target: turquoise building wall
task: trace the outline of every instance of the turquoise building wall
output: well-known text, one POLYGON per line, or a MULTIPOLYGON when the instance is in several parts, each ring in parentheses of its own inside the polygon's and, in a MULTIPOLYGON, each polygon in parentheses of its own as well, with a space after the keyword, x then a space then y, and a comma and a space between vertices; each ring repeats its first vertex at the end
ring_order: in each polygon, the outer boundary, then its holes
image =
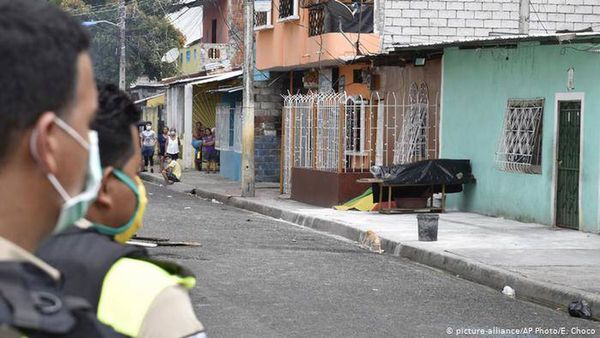
MULTIPOLYGON (((240 181, 241 177, 241 153, 235 152, 231 143, 230 146, 230 150, 220 150, 220 175, 226 178, 231 180, 240 181)), ((229 103, 230 107, 234 107, 242 101, 242 93, 240 90, 239 92, 224 94, 221 99, 221 102, 225 103, 229 103)), ((236 120, 232 119, 230 123, 236 120)))
POLYGON ((461 210, 551 225, 554 211, 552 210, 555 133, 556 115, 555 94, 567 92, 567 71, 571 66, 575 69, 573 93, 585 93, 584 109, 582 117, 583 159, 580 164, 582 172, 581 190, 580 230, 598 233, 598 192, 600 117, 598 109, 600 105, 600 54, 582 51, 587 45, 540 45, 536 43, 520 44, 517 48, 499 48, 467 49, 449 48, 444 51, 443 63, 441 153, 442 158, 470 159, 477 182, 471 185, 466 185, 464 193, 448 195, 448 206, 461 210), (495 155, 500 138, 508 99, 515 98, 527 99, 545 97, 543 120, 542 153, 542 174, 525 174, 500 171, 495 165, 495 155))

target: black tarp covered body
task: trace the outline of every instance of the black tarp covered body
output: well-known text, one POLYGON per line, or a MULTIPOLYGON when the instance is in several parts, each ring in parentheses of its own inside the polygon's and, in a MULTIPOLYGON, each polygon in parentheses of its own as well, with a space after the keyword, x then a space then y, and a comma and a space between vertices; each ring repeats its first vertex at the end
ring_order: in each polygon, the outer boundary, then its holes
MULTIPOLYGON (((471 171, 470 160, 435 159, 388 167, 376 167, 376 177, 383 180, 383 186, 393 185, 392 198, 405 197, 426 197, 433 193, 441 193, 443 185, 445 193, 454 193, 463 191, 463 183, 474 183, 475 179, 471 171)), ((373 198, 375 203, 379 202, 379 184, 373 184, 373 198)), ((388 197, 385 193, 381 201, 388 201, 388 197)))

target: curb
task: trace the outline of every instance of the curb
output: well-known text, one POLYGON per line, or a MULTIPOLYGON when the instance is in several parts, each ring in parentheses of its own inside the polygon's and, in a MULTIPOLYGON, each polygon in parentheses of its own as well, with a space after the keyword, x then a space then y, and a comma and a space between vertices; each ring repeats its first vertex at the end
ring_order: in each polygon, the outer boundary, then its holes
MULTIPOLYGON (((575 300, 582 299, 586 300, 591 307, 593 320, 600 320, 600 294, 593 293, 528 278, 520 274, 499 268, 447 252, 435 252, 394 241, 381 238, 382 249, 395 256, 402 257, 418 263, 442 270, 467 280, 484 285, 499 291, 505 286, 508 285, 515 289, 517 298, 535 302, 557 310, 565 311, 570 303, 575 300)), ((346 225, 342 223, 321 218, 303 215, 299 213, 255 202, 251 199, 217 193, 205 190, 183 183, 177 185, 185 190, 196 189, 196 195, 203 198, 214 199, 224 204, 262 214, 267 216, 343 237, 358 243, 365 232, 346 225)), ((162 179, 145 173, 139 173, 143 180, 155 183, 164 183, 162 179)), ((183 189, 177 189, 180 193, 183 189)))

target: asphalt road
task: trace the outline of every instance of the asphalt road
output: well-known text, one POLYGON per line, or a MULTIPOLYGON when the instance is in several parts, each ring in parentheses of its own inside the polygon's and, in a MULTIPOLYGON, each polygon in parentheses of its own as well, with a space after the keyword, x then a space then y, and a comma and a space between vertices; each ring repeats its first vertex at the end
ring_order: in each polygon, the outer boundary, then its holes
POLYGON ((471 336, 481 336, 487 332, 499 337, 503 333, 513 333, 502 329, 521 329, 530 337, 583 333, 577 329, 593 329, 596 336, 600 335, 599 323, 573 318, 563 312, 504 296, 499 290, 493 290, 397 257, 366 252, 353 243, 287 223, 176 192, 151 184, 146 184, 150 201, 140 235, 201 242, 201 247, 162 247, 150 249, 152 254, 163 259, 172 259, 192 269, 198 278, 198 286, 191 292, 195 308, 210 337, 260 336, 265 337, 303 336, 354 337, 394 336, 401 337, 441 337, 456 336, 462 330, 487 330, 463 332, 471 336))

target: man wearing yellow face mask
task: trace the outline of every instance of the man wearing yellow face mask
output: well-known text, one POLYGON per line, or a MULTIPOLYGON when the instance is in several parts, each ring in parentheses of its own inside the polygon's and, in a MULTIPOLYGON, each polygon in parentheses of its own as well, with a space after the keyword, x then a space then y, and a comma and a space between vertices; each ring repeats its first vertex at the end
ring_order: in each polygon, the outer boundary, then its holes
POLYGON ((140 155, 136 126, 141 114, 126 94, 112 85, 100 87, 99 110, 92 126, 98 133, 101 163, 103 170, 102 184, 97 198, 88 211, 85 220, 79 221, 77 226, 52 237, 43 244, 38 251, 39 256, 60 270, 65 276, 65 293, 85 298, 92 304, 101 322, 111 326, 118 332, 133 337, 205 337, 204 328, 194 314, 188 291, 195 283, 195 279, 182 268, 173 263, 151 260, 144 249, 123 244, 140 228, 147 201, 145 189, 137 174, 140 155))

